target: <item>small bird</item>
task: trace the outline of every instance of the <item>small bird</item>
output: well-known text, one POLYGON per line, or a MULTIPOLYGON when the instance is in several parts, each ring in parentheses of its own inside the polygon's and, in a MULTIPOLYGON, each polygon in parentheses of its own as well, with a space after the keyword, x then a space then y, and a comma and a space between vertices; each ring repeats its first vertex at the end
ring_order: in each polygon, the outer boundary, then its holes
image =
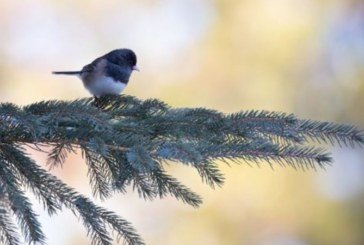
POLYGON ((104 95, 119 95, 125 88, 133 71, 140 71, 136 64, 137 64, 137 58, 134 52, 129 49, 116 49, 96 59, 89 64, 85 66, 79 71, 54 71, 53 74, 62 75, 77 75, 82 81, 84 86, 96 99, 104 95))

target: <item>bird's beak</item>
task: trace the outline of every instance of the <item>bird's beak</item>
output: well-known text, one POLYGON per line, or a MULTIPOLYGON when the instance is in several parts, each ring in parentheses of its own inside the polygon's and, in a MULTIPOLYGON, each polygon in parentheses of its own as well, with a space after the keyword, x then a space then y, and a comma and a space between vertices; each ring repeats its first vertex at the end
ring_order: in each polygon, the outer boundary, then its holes
POLYGON ((132 67, 132 70, 139 71, 141 70, 139 69, 136 65, 132 67))

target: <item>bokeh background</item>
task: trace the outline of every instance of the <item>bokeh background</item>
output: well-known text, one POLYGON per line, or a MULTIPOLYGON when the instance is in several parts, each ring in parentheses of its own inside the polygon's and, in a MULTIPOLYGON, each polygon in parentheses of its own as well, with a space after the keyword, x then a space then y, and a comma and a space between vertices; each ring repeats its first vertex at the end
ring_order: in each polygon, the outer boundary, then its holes
MULTIPOLYGON (((89 96, 77 78, 52 76, 51 70, 74 70, 112 49, 126 47, 133 49, 138 55, 141 72, 133 74, 125 93, 142 98, 158 98, 173 106, 182 107, 208 107, 227 112, 251 109, 259 109, 292 112, 300 117, 354 124, 364 128, 364 2, 354 0, 118 0, 98 1, 0 0, 0 102, 12 102, 22 105, 41 100, 54 99, 72 99, 89 96)), ((263 162, 259 167, 250 167, 245 164, 228 166, 221 163, 221 168, 226 175, 226 183, 222 188, 214 190, 202 184, 196 172, 184 166, 172 165, 168 171, 204 197, 204 204, 197 210, 171 198, 150 202, 140 199, 131 190, 125 195, 118 195, 104 202, 96 202, 116 212, 131 222, 149 244, 197 244, 219 245, 223 244, 294 245, 317 244, 364 244, 364 150, 340 148, 330 146, 336 162, 325 171, 321 170, 304 172, 278 166, 273 170, 263 162)), ((90 244, 81 223, 67 210, 50 218, 40 205, 35 205, 50 244, 90 244)), ((91 196, 85 164, 79 155, 71 155, 62 169, 51 170, 54 174, 81 192, 91 196)), ((39 164, 45 167, 46 155, 30 152, 39 164)))

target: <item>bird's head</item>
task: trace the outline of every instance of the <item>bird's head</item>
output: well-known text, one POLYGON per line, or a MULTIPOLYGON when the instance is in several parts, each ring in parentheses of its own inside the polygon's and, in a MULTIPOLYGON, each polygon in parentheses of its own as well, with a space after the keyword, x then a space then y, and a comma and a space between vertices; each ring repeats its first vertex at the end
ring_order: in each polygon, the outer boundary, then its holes
POLYGON ((110 52, 106 55, 108 60, 113 63, 122 66, 127 66, 133 70, 139 71, 139 69, 137 66, 137 59, 136 55, 132 50, 128 49, 117 49, 110 52))

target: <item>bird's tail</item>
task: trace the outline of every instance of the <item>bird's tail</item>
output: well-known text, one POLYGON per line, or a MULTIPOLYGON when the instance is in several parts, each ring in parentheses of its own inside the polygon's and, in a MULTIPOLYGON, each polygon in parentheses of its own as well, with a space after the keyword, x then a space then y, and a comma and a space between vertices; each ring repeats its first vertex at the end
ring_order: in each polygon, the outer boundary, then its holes
POLYGON ((59 75, 77 75, 81 74, 81 71, 53 71, 52 74, 59 75))

